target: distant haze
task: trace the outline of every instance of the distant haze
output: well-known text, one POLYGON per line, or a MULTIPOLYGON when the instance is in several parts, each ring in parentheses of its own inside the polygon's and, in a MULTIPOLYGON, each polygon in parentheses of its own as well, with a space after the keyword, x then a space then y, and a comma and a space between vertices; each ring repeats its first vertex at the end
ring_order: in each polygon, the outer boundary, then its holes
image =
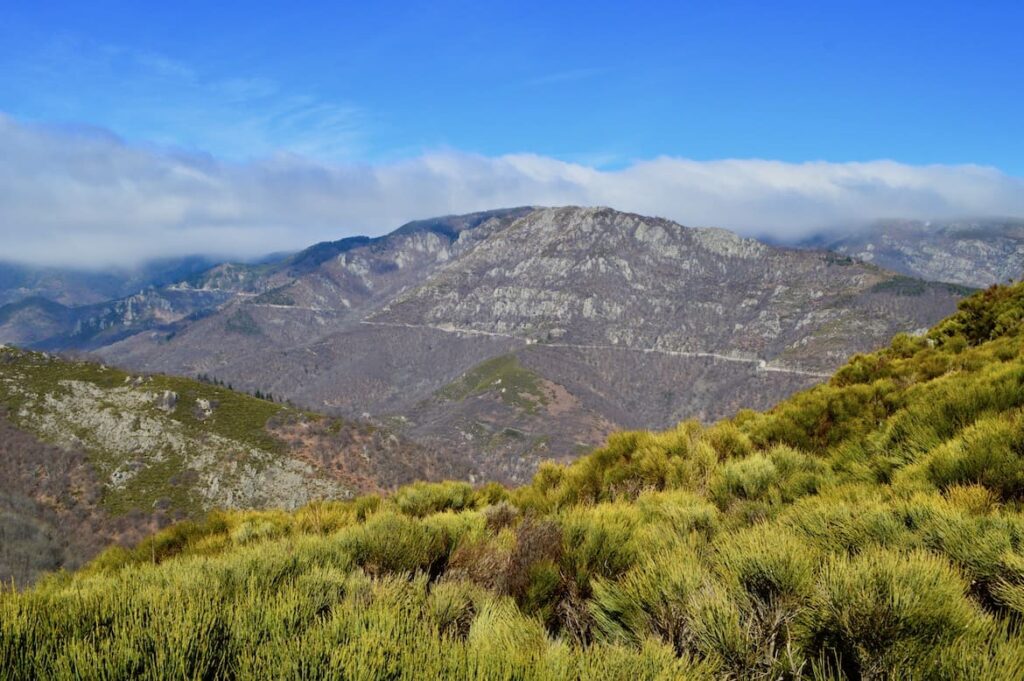
POLYGON ((0 259, 42 264, 87 267, 133 264, 150 258, 199 253, 223 253, 242 258, 357 234, 380 235, 411 219, 516 205, 597 205, 668 218, 687 225, 725 227, 750 236, 766 235, 781 241, 803 238, 819 230, 860 225, 882 218, 946 219, 967 216, 1024 216, 1024 180, 990 167, 970 165, 908 165, 889 161, 788 163, 764 160, 695 161, 682 158, 638 160, 618 170, 603 170, 531 154, 490 157, 446 150, 386 164, 335 164, 284 154, 249 162, 228 162, 206 155, 126 143, 105 130, 36 126, 0 114, 0 259))

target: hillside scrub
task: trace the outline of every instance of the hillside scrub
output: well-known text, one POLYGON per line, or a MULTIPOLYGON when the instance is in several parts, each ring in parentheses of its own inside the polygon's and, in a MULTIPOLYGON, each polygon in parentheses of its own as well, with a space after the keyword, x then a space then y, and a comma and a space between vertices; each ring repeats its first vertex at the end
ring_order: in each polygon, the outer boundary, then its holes
POLYGON ((603 447, 568 466, 544 464, 529 485, 514 489, 420 482, 388 496, 311 504, 294 512, 218 512, 199 522, 175 525, 131 549, 113 548, 76 573, 54 573, 29 591, 0 594, 0 678, 651 679, 1003 679, 1024 678, 1024 514, 1024 284, 981 291, 923 337, 898 336, 887 349, 854 357, 827 382, 762 413, 747 412, 707 428, 688 421, 669 431, 617 433, 603 447))

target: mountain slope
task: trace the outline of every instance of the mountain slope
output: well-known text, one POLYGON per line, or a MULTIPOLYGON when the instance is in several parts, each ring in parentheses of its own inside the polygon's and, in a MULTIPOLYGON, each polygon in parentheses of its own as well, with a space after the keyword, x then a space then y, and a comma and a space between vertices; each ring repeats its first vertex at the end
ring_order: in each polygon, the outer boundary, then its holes
POLYGON ((953 309, 964 288, 906 280, 879 268, 826 254, 772 247, 719 230, 691 229, 663 220, 602 209, 519 209, 412 223, 381 239, 323 244, 249 285, 262 293, 235 300, 212 315, 183 326, 174 336, 146 332, 100 349, 103 357, 119 365, 184 374, 211 373, 248 389, 268 389, 311 409, 355 417, 368 415, 433 448, 447 448, 475 464, 474 477, 522 482, 544 457, 569 460, 619 427, 665 427, 687 416, 714 421, 744 407, 759 408, 818 381, 853 352, 872 348, 898 332, 924 329, 953 309), (452 386, 506 355, 543 384, 548 403, 541 410, 509 398, 507 385, 483 385, 472 399, 444 399, 452 386))
POLYGON ((167 518, 158 512, 139 511, 114 518, 101 507, 102 484, 81 448, 67 449, 44 443, 30 433, 14 426, 5 414, 0 413, 0 480, 3 484, 0 493, 0 578, 21 585, 34 582, 42 573, 62 569, 76 569, 112 543, 135 543, 145 535, 166 524, 167 518))
POLYGON ((1017 280, 1024 274, 1024 222, 1017 220, 979 220, 942 223, 903 220, 880 222, 865 230, 855 230, 843 235, 824 235, 813 240, 810 245, 829 249, 910 276, 936 281, 944 281, 976 287, 1017 280))
POLYGON ((881 678, 1008 679, 1024 676, 1024 641, 1018 625, 1024 610, 1024 417, 1024 284, 976 293, 924 337, 897 336, 887 349, 850 359, 829 381, 760 413, 748 411, 707 428, 691 421, 663 433, 618 432, 605 446, 569 466, 545 465, 525 488, 416 483, 388 497, 312 505, 295 513, 227 513, 165 531, 131 551, 110 551, 75 576, 47 581, 25 594, 0 593, 0 672, 11 679, 49 677, 66 668, 81 676, 141 675, 158 668, 189 677, 526 678, 548 679, 881 678))
POLYGON ((125 297, 95 304, 68 307, 44 298, 35 297, 0 306, 0 340, 16 345, 49 350, 89 350, 109 344, 142 331, 157 329, 165 335, 172 334, 176 326, 211 312, 234 296, 234 292, 221 290, 195 290, 172 287, 152 288, 125 297))
POLYGON ((42 297, 31 297, 0 306, 0 337, 4 342, 19 345, 26 345, 68 332, 74 325, 72 308, 42 297))
POLYGON ((214 508, 293 508, 315 499, 346 498, 356 492, 386 489, 415 480, 468 476, 468 467, 376 426, 308 413, 206 382, 160 375, 133 375, 94 363, 59 359, 51 355, 0 347, 0 488, 0 532, 5 538, 0 556, 0 579, 25 583, 41 569, 74 567, 110 543, 140 537, 140 533, 175 519, 198 516, 214 508))
POLYGON ((503 334, 534 342, 638 348, 663 353, 720 353, 730 357, 785 363, 790 368, 829 369, 848 356, 845 346, 859 345, 879 331, 889 337, 895 328, 908 324, 921 308, 946 312, 951 299, 948 288, 924 283, 917 296, 892 296, 891 273, 818 255, 776 248, 720 230, 683 228, 669 221, 599 209, 566 208, 536 211, 490 239, 421 286, 397 298, 368 320, 373 323, 450 326, 477 332, 503 334))
POLYGON ((42 298, 70 307, 89 305, 122 298, 152 287, 159 287, 180 281, 208 269, 216 263, 215 259, 199 256, 190 256, 149 261, 133 268, 115 268, 97 271, 52 267, 40 267, 0 261, 0 305, 17 302, 30 298, 42 298))
MULTIPOLYGON (((166 339, 232 300, 280 309, 293 307, 328 312, 360 305, 368 298, 380 298, 380 289, 394 284, 405 285, 422 275, 421 268, 433 264, 431 255, 443 244, 493 218, 514 217, 530 209, 509 209, 409 223, 385 238, 355 237, 317 244, 290 256, 271 256, 255 263, 214 263, 199 258, 153 263, 135 270, 98 275, 57 270, 51 287, 44 287, 49 270, 26 268, 0 269, 0 304, 6 296, 13 301, 0 306, 0 341, 47 350, 92 350, 148 330, 155 338, 166 339), (388 249, 389 242, 399 238, 408 244, 406 257, 393 262, 373 257, 360 259, 352 272, 337 273, 329 262, 355 249, 367 254, 388 249), (127 291, 109 299, 102 299, 105 291, 127 291), (36 289, 17 286, 25 280, 36 283, 36 289), (418 250, 426 252, 426 258, 407 255, 418 250), (64 305, 56 300, 90 301, 64 305), (180 274, 182 278, 166 282, 173 273, 180 274), (31 296, 38 289, 45 293, 31 296)), ((248 308, 234 314, 243 319, 248 313, 248 308)), ((243 330, 246 324, 234 325, 243 330)))

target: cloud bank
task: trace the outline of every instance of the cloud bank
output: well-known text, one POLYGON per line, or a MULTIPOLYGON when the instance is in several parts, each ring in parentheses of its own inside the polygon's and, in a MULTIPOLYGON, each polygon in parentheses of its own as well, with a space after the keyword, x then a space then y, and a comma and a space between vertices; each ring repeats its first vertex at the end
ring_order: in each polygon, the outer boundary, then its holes
POLYGON ((323 163, 290 154, 245 163, 227 162, 205 155, 127 144, 104 130, 31 126, 0 114, 0 259, 79 267, 130 265, 149 258, 190 254, 211 254, 248 257, 356 234, 382 234, 411 219, 517 205, 597 205, 670 218, 686 225, 721 226, 748 235, 767 235, 783 240, 799 238, 824 228, 855 227, 883 217, 930 219, 988 215, 1024 216, 1024 180, 991 168, 971 165, 912 166, 889 161, 854 163, 789 163, 759 160, 696 161, 661 157, 608 171, 529 154, 488 157, 456 152, 431 153, 405 161, 380 165, 323 163))

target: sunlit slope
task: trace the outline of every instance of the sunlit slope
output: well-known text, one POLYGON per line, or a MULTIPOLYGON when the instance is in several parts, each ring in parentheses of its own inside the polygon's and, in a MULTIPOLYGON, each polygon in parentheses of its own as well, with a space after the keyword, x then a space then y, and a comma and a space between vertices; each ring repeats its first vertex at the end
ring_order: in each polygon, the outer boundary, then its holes
POLYGON ((207 382, 163 375, 134 375, 99 364, 64 359, 48 354, 0 348, 0 406, 11 421, 49 443, 84 449, 103 490, 102 504, 114 514, 162 509, 179 518, 222 507, 297 507, 315 498, 349 495, 351 489, 329 478, 308 463, 294 457, 269 426, 304 420, 308 415, 291 408, 207 382))
POLYGON ((1024 607, 1024 518, 1019 510, 1024 487, 1024 284, 976 293, 925 337, 898 336, 887 350, 853 358, 830 382, 789 399, 767 413, 746 412, 709 428, 688 422, 666 433, 617 433, 605 446, 568 467, 544 466, 530 485, 512 490, 455 483, 411 485, 390 496, 308 506, 296 512, 233 512, 170 528, 129 551, 112 549, 78 574, 54 576, 26 594, 6 593, 0 601, 0 677, 9 678, 571 678, 832 678, 1011 679, 1024 677, 1024 643, 1018 630, 1024 607))

